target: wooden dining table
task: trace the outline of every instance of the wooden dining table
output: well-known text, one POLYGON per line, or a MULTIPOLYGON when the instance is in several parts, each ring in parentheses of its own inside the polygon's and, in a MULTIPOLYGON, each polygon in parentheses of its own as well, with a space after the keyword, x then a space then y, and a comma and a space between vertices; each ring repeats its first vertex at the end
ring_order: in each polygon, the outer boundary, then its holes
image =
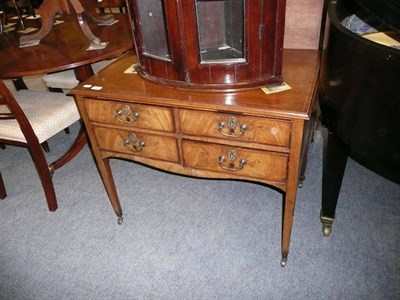
MULTIPOLYGON (((94 35, 98 37, 102 42, 108 42, 107 46, 102 49, 88 50, 91 43, 82 31, 76 16, 70 14, 60 15, 56 18, 56 22, 49 34, 44 37, 38 45, 26 47, 20 47, 19 41, 22 34, 18 32, 18 24, 16 30, 0 33, 0 80, 13 79, 17 89, 27 88, 22 79, 27 76, 40 75, 69 69, 73 69, 78 80, 82 81, 87 79, 93 75, 91 64, 97 62, 114 58, 119 56, 131 49, 133 45, 132 33, 128 14, 119 13, 114 15, 116 22, 110 25, 101 25, 94 23, 89 23, 90 28, 94 35)), ((86 143, 86 138, 82 129, 75 142, 73 155, 60 158, 53 166, 54 170, 62 166, 76 155, 83 147, 86 143)), ((32 20, 24 20, 27 27, 40 28, 41 24, 40 18, 32 20)))
MULTIPOLYGON (((119 56, 133 47, 132 33, 130 26, 129 18, 127 14, 113 14, 117 22, 110 25, 100 25, 92 23, 89 24, 91 31, 103 42, 108 42, 107 46, 103 49, 89 50, 90 42, 83 33, 74 15, 60 15, 56 20, 57 25, 53 26, 51 31, 38 45, 26 47, 19 47, 19 39, 23 35, 16 30, 12 31, 4 32, 0 35, 0 79, 7 79, 17 78, 26 76, 37 75, 60 71, 74 68, 77 79, 80 81, 84 80, 93 75, 90 64, 96 62, 113 58, 119 56)), ((27 26, 40 28, 40 19, 38 20, 26 20, 27 26)))

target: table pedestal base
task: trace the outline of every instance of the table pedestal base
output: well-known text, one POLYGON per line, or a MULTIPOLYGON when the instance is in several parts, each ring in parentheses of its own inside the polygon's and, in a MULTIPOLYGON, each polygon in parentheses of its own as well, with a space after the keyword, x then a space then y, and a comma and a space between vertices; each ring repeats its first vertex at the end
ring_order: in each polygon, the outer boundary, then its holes
POLYGON ((98 15, 94 7, 86 8, 83 7, 79 0, 47 0, 39 7, 39 11, 42 21, 42 25, 38 32, 29 35, 21 36, 19 46, 24 47, 38 45, 43 38, 50 32, 54 25, 54 20, 57 13, 64 13, 71 14, 67 1, 69 1, 73 8, 77 16, 78 22, 82 31, 91 43, 91 47, 101 47, 97 49, 101 49, 105 47, 99 38, 94 35, 90 29, 84 17, 86 17, 92 21, 101 24, 108 25, 115 21, 115 20, 112 14, 103 16, 98 15))

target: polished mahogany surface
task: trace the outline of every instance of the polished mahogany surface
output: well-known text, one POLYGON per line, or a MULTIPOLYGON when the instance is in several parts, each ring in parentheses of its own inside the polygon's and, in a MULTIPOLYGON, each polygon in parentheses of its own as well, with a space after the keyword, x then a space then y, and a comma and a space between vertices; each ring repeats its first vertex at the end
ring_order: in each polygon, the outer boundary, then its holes
POLYGON ((160 1, 130 0, 138 58, 137 72, 147 79, 167 85, 190 89, 219 90, 238 90, 248 88, 256 88, 263 85, 282 83, 282 58, 286 4, 285 0, 210 1, 206 0, 186 1, 160 1))
MULTIPOLYGON (((356 2, 338 1, 330 4, 328 11, 330 26, 327 46, 322 53, 320 84, 320 101, 322 124, 326 126, 330 132, 324 151, 324 164, 321 220, 326 220, 328 225, 333 222, 337 202, 347 160, 349 156, 373 171, 395 182, 400 183, 400 97, 399 88, 400 50, 372 42, 350 31, 342 26, 339 22, 345 17, 353 14, 357 8, 356 2)), ((324 233, 328 235, 331 229, 327 229, 324 233)))
MULTIPOLYGON (((260 89, 248 90, 237 92, 218 92, 217 98, 215 92, 207 91, 200 91, 174 88, 144 80, 139 76, 135 75, 128 80, 123 72, 113 74, 114 81, 105 80, 101 72, 92 76, 93 82, 102 82, 102 87, 101 94, 104 96, 126 98, 127 94, 135 97, 136 101, 144 101, 147 103, 153 99, 159 104, 178 104, 182 106, 217 109, 220 107, 233 112, 245 112, 250 110, 253 114, 258 112, 261 115, 269 115, 285 117, 295 117, 301 119, 308 119, 310 112, 310 101, 314 101, 311 96, 314 86, 309 84, 316 79, 319 68, 319 55, 317 51, 313 50, 306 50, 284 49, 283 54, 283 74, 285 77, 285 81, 292 89, 289 91, 267 95, 260 89)), ((77 89, 73 92, 79 94, 82 90, 85 95, 97 95, 97 91, 77 89)), ((125 63, 127 58, 125 58, 113 63, 113 68, 118 69, 118 65, 125 63)), ((137 61, 132 56, 130 59, 132 65, 137 61)))
MULTIPOLYGON (((115 14, 115 18, 120 21, 112 25, 108 26, 94 24, 88 22, 93 33, 100 38, 101 42, 109 42, 106 48, 97 50, 87 50, 90 43, 81 30, 76 17, 72 15, 63 15, 57 19, 65 22, 54 26, 50 33, 41 41, 39 45, 22 48, 19 47, 19 40, 20 34, 15 31, 0 34, 0 77, 3 79, 43 74, 58 71, 84 66, 99 61, 116 57, 133 47, 132 35, 127 14, 115 14)), ((32 21, 30 26, 35 27, 39 26, 40 22, 32 21)))

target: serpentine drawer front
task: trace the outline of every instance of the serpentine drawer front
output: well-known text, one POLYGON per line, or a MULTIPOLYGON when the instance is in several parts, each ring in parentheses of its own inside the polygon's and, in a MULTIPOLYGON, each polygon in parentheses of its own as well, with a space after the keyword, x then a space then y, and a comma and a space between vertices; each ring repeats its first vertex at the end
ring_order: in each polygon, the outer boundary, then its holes
POLYGON ((225 113, 213 113, 201 111, 185 110, 180 110, 180 121, 181 129, 184 134, 189 134, 197 136, 204 136, 231 139, 235 139, 241 141, 255 142, 281 146, 289 146, 290 130, 290 122, 265 118, 253 117, 241 115, 225 113))
POLYGON ((131 53, 119 59, 71 91, 75 96, 92 148, 94 156, 111 204, 118 218, 118 224, 122 223, 122 211, 110 164, 110 158, 120 158, 174 173, 205 178, 235 179, 261 183, 271 186, 281 191, 284 198, 282 220, 281 245, 281 266, 285 265, 287 260, 299 177, 303 177, 306 163, 308 145, 312 135, 312 113, 317 84, 318 66, 318 52, 309 50, 288 50, 289 54, 285 56, 284 77, 293 90, 275 94, 267 95, 260 89, 236 92, 220 92, 183 90, 154 84, 133 73, 124 73, 137 59, 131 53), (96 90, 84 86, 97 86, 96 90))
POLYGON ((159 107, 113 101, 99 101, 95 99, 87 99, 85 102, 85 107, 87 111, 89 119, 94 122, 106 123, 113 125, 123 125, 127 127, 133 127, 157 130, 171 132, 174 130, 172 113, 171 109, 163 107, 159 107))
POLYGON ((103 127, 96 127, 93 128, 100 148, 105 150, 146 157, 155 159, 179 162, 177 143, 175 139, 173 138, 141 132, 137 130, 126 130, 103 127))
POLYGON ((288 159, 288 154, 283 154, 238 147, 233 147, 226 145, 196 142, 185 140, 182 143, 184 164, 188 167, 225 173, 229 173, 233 177, 239 175, 259 179, 275 181, 284 181, 286 178, 286 171, 288 159))

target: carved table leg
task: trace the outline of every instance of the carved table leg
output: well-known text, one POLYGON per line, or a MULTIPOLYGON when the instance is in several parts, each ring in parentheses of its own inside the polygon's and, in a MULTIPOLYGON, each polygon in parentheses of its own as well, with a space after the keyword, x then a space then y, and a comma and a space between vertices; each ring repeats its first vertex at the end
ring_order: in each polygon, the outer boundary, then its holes
MULTIPOLYGON (((68 3, 69 2, 76 14, 78 22, 83 33, 90 41, 92 46, 101 49, 106 47, 108 43, 102 43, 91 31, 86 21, 83 17, 83 15, 88 15, 79 0, 48 0, 43 2, 39 8, 39 14, 41 15, 42 25, 38 32, 20 37, 20 47, 23 47, 36 45, 50 32, 54 25, 55 17, 57 13, 70 13, 70 9, 68 3)), ((98 20, 105 24, 108 24, 112 22, 111 18, 108 16, 100 18, 91 17, 91 20, 98 20)))
POLYGON ((323 225, 322 230, 324 236, 329 236, 331 232, 331 228, 335 217, 335 212, 338 199, 349 152, 349 147, 333 134, 327 134, 324 139, 323 162, 323 171, 322 194, 322 205, 320 218, 323 225))
POLYGON ((41 16, 41 20, 42 24, 40 29, 36 33, 20 36, 20 47, 36 45, 50 32, 54 25, 55 17, 57 13, 69 13, 70 11, 66 0, 57 0, 59 1, 51 0, 47 0, 42 3, 39 8, 39 15, 41 16))
POLYGON ((80 0, 81 3, 84 8, 85 6, 85 16, 92 21, 92 22, 101 24, 105 24, 105 25, 113 23, 115 20, 114 16, 111 14, 98 14, 96 7, 92 2, 94 0, 80 0))
MULTIPOLYGON (((75 11, 77 16, 78 22, 82 31, 85 35, 91 42, 91 46, 93 47, 97 47, 99 49, 103 48, 107 45, 102 45, 102 44, 101 40, 94 35, 91 31, 88 24, 83 16, 87 16, 88 14, 85 8, 84 8, 79 0, 69 0, 70 4, 71 4, 75 11)), ((107 19, 106 17, 105 20, 107 19)))

